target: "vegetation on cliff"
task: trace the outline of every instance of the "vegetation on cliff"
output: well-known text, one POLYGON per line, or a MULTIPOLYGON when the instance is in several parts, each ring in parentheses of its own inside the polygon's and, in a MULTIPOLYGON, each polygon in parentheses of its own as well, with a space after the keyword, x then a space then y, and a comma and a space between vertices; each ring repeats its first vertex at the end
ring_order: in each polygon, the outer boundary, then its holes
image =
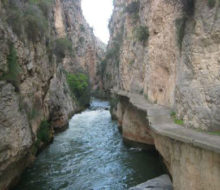
POLYGON ((5 19, 8 24, 12 27, 12 31, 16 33, 18 37, 23 38, 27 35, 28 39, 31 40, 35 42, 43 38, 43 36, 47 36, 48 26, 48 17, 50 6, 52 6, 53 1, 51 0, 31 0, 23 2, 24 1, 8 0, 4 0, 3 4, 7 12, 7 15, 5 19))
POLYGON ((177 113, 173 111, 173 112, 170 113, 170 115, 172 118, 175 124, 180 125, 184 125, 184 121, 182 119, 178 119, 176 114, 177 113))
POLYGON ((73 97, 75 97, 80 105, 80 106, 84 106, 83 107, 88 105, 90 101, 90 90, 89 79, 87 75, 83 73, 76 73, 74 74, 70 73, 66 73, 67 82, 68 84, 73 97))
POLYGON ((48 144, 52 141, 53 137, 53 132, 51 128, 50 123, 46 120, 42 120, 44 121, 41 121, 40 125, 37 131, 37 135, 36 138, 37 136, 35 143, 32 145, 31 152, 34 156, 35 155, 42 149, 42 147, 48 144))
POLYGON ((69 53, 69 55, 72 51, 72 45, 71 41, 67 38, 60 38, 55 41, 54 52, 57 57, 59 60, 64 58, 67 53, 69 53))
POLYGON ((133 2, 132 2, 125 7, 124 11, 128 13, 133 19, 134 22, 136 22, 139 18, 140 2, 141 1, 135 1, 133 2))
POLYGON ((149 37, 149 30, 147 26, 140 26, 136 28, 135 31, 135 36, 138 41, 143 43, 143 46, 148 39, 149 37))
POLYGON ((215 6, 216 2, 216 0, 208 0, 208 5, 211 9, 212 8, 215 6))
POLYGON ((129 3, 125 9, 125 11, 129 13, 130 14, 138 14, 139 12, 140 6, 140 2, 138 1, 133 1, 135 2, 131 2, 130 5, 129 3))
POLYGON ((182 49, 182 43, 185 33, 185 27, 187 19, 187 18, 183 16, 184 17, 176 19, 175 23, 176 29, 177 43, 180 50, 182 49))
POLYGON ((195 6, 195 0, 179 0, 182 4, 183 10, 186 14, 190 16, 194 14, 195 6))
POLYGON ((45 143, 49 143, 51 139, 50 125, 48 121, 44 120, 41 122, 41 123, 37 132, 37 139, 42 142, 45 143))
POLYGON ((19 74, 21 70, 21 69, 18 63, 17 58, 17 53, 15 48, 13 44, 10 45, 9 53, 7 57, 7 62, 8 68, 7 72, 2 74, 2 76, 0 76, 0 80, 5 80, 11 83, 16 89, 17 90, 18 90, 20 81, 19 74))

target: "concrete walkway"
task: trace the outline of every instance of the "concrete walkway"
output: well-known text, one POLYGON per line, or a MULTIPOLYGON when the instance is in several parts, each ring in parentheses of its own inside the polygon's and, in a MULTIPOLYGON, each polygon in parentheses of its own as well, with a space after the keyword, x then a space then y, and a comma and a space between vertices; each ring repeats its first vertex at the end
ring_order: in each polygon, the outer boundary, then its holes
POLYGON ((150 103, 141 95, 129 93, 125 91, 117 90, 113 89, 111 93, 115 94, 129 98, 130 103, 138 109, 146 112, 147 114, 147 120, 148 118, 150 124, 150 128, 157 134, 168 137, 172 139, 186 143, 193 144, 191 145, 212 151, 213 151, 217 153, 220 153, 220 137, 215 135, 208 134, 204 132, 199 132, 195 130, 191 129, 175 124, 173 120, 174 119, 170 117, 171 109, 164 106, 159 105, 150 103))

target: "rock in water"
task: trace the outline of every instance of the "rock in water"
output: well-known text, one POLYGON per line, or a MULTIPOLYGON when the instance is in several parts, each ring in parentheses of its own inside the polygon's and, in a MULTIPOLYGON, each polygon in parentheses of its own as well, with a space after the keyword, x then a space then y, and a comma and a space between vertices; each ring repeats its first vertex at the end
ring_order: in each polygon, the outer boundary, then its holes
POLYGON ((171 181, 168 175, 166 174, 161 176, 160 176, 156 178, 151 179, 146 182, 131 188, 128 189, 130 190, 173 190, 172 182, 171 181))

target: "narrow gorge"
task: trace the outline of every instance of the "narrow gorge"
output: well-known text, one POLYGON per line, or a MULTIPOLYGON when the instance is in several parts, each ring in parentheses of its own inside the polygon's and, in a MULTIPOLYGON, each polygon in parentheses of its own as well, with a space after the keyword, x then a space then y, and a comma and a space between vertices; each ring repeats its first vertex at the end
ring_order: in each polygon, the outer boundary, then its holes
POLYGON ((220 44, 220 0, 113 0, 113 11, 109 24, 110 39, 107 45, 96 37, 92 28, 87 22, 83 14, 80 0, 0 0, 0 190, 14 189, 19 190, 31 189, 42 190, 50 189, 97 190, 104 189, 119 190, 123 189, 208 190, 220 190, 220 44), (108 100, 103 102, 91 96, 108 100))

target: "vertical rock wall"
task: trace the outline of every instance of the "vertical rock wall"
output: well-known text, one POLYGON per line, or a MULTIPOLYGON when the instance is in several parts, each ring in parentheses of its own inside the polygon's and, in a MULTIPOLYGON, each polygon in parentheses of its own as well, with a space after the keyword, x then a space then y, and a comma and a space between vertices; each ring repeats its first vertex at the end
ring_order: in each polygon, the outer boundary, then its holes
POLYGON ((219 89, 220 81, 220 39, 220 2, 215 0, 216 4, 212 7, 208 6, 208 1, 202 0, 200 1, 196 1, 195 6, 194 15, 190 18, 186 20, 183 40, 181 54, 178 59, 177 65, 176 96, 176 104, 178 112, 180 118, 182 118, 188 127, 193 127, 208 130, 220 130, 220 101, 219 103, 220 93, 219 89))
POLYGON ((123 0, 114 1, 115 8, 110 23, 111 38, 107 50, 105 69, 104 85, 106 89, 117 88, 133 93, 142 94, 151 102, 171 107, 177 114, 178 118, 184 121, 184 126, 201 129, 219 131, 219 91, 219 58, 220 50, 219 36, 220 22, 219 1, 213 1, 213 4, 206 0, 197 1, 189 0, 181 0, 177 1, 171 0, 131 0, 127 1, 123 0))

